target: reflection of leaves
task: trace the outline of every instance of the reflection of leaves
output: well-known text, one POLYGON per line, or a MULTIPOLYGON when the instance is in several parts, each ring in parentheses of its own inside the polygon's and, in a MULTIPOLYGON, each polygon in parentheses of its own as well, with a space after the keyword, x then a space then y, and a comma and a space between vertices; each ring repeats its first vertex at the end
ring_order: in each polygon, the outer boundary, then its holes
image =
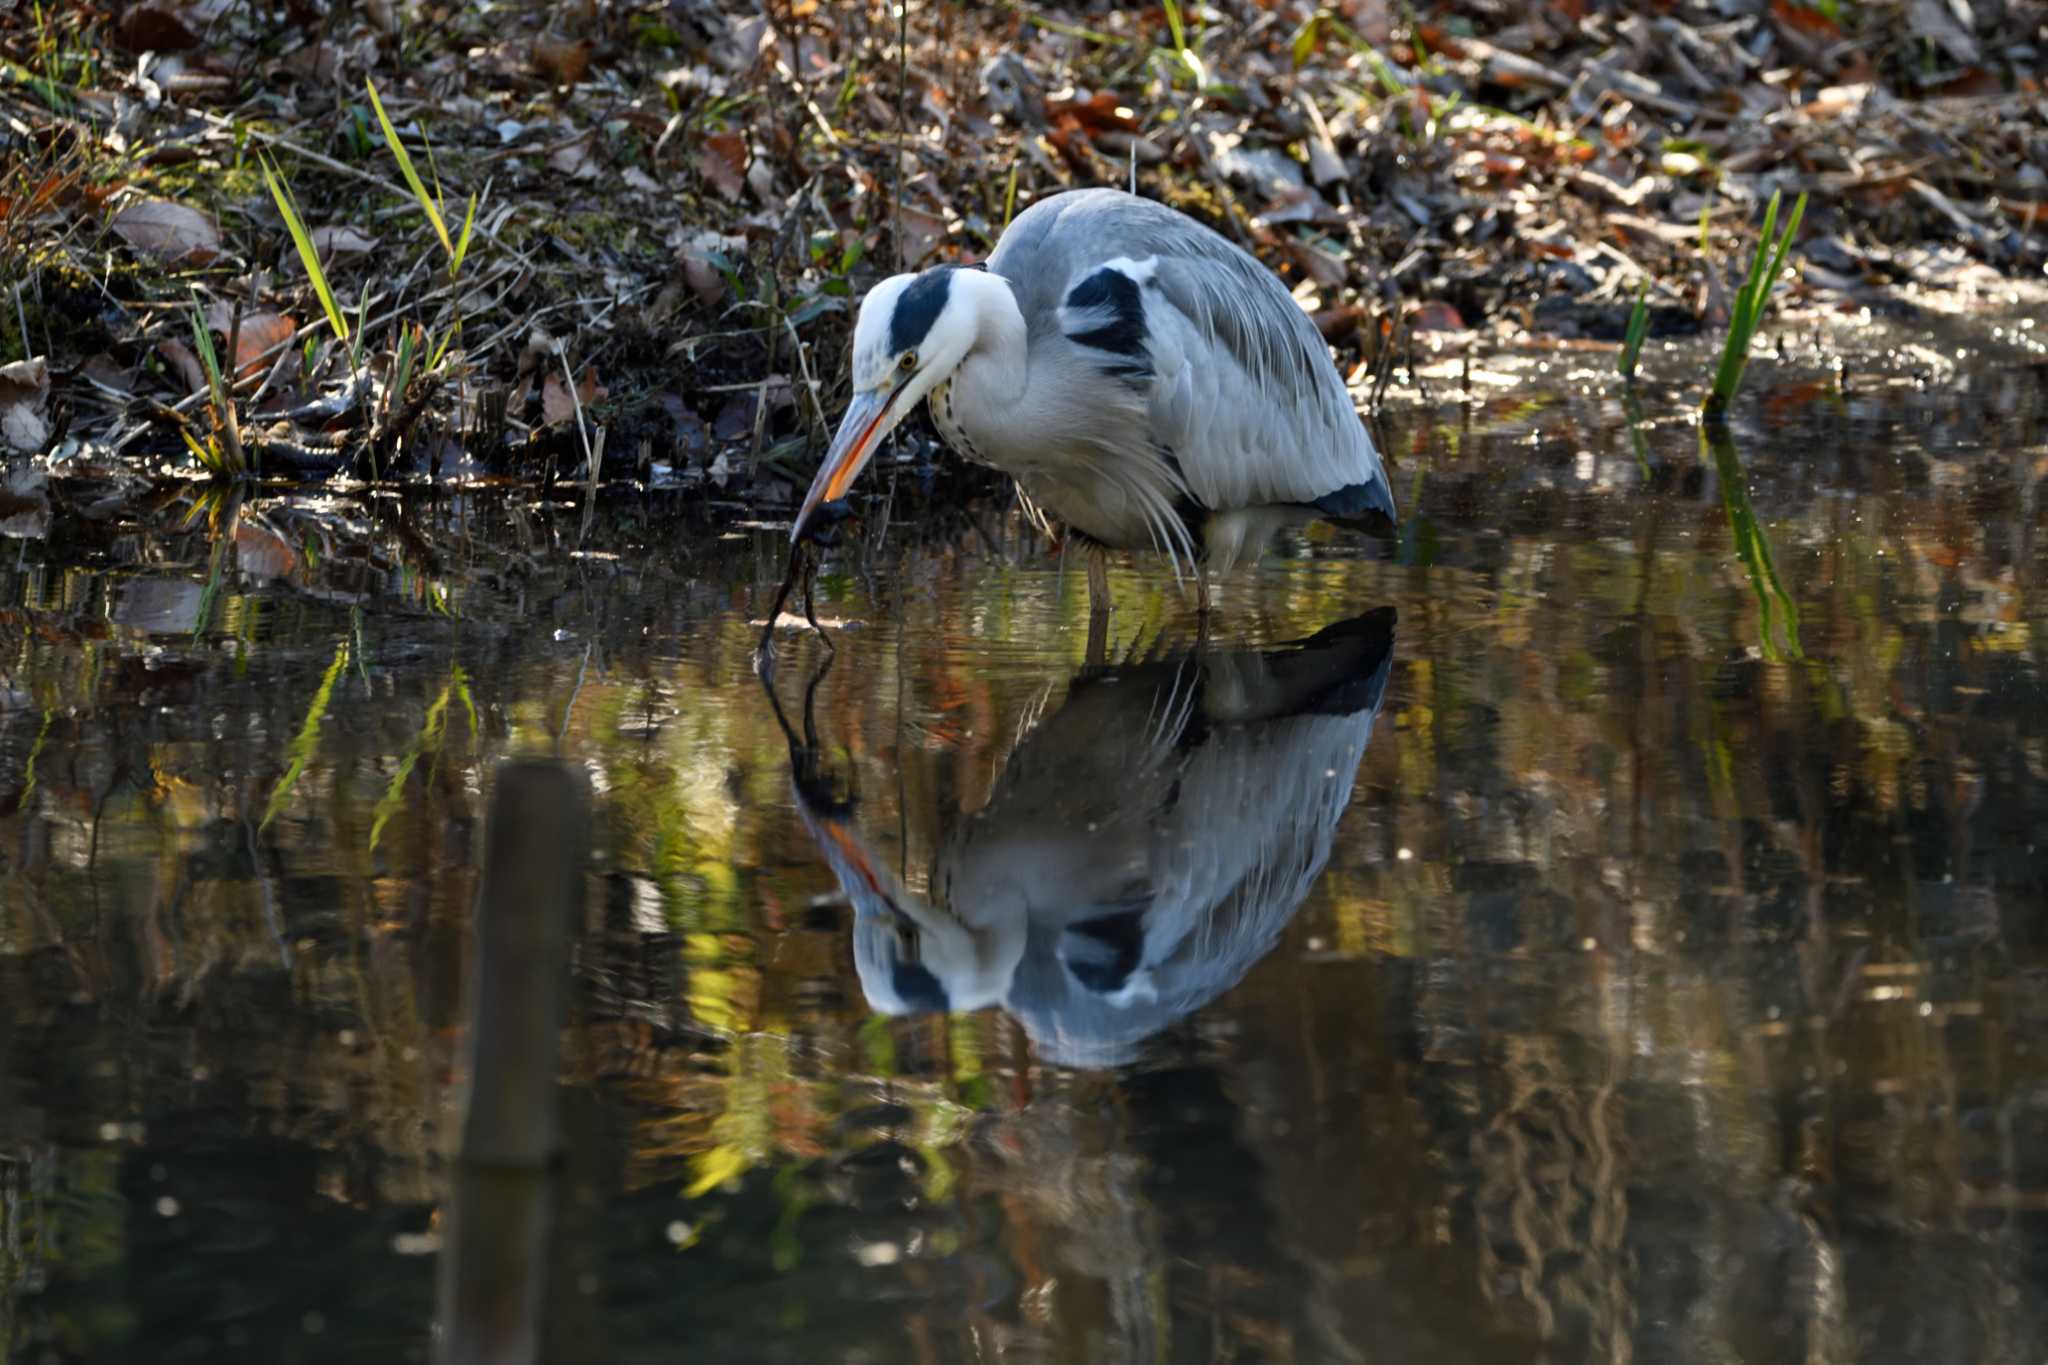
POLYGON ((735 1146, 722 1145, 698 1154, 693 1161, 696 1174, 684 1193, 686 1198, 697 1198, 742 1174, 752 1164, 745 1152, 735 1146))
POLYGON ((318 746, 320 731, 336 682, 344 669, 349 655, 349 643, 344 639, 338 646, 333 659, 325 673, 300 728, 290 747, 290 764, 271 795, 259 828, 266 829, 283 807, 318 746))
POLYGON ((1765 657, 1775 663, 1788 656, 1795 659, 1804 658, 1799 636, 1799 614, 1796 602, 1784 588, 1776 572, 1768 541, 1757 522, 1746 490, 1746 476, 1734 446, 1725 432, 1710 438, 1706 424, 1701 425, 1699 438, 1704 452, 1712 453, 1736 551, 1748 574, 1759 604, 1761 645, 1765 657), (1781 614, 1788 645, 1783 653, 1778 646, 1774 623, 1781 614))

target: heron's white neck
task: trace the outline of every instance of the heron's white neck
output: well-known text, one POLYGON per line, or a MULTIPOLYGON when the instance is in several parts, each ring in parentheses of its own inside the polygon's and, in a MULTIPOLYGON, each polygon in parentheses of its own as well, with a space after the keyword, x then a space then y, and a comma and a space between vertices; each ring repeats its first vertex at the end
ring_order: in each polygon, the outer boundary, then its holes
POLYGON ((963 293, 975 324, 975 341, 953 375, 956 408, 964 414, 985 417, 1016 406, 1027 388, 1028 331, 1010 284, 1001 276, 984 270, 963 270, 956 273, 951 287, 963 293))

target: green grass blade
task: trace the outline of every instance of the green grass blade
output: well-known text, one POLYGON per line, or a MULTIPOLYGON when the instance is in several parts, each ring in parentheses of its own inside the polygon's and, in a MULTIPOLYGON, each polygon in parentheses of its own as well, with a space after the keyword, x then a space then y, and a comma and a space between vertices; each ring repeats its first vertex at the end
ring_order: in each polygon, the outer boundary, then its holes
POLYGON ((469 248, 476 221, 476 216, 478 205, 478 195, 473 191, 469 201, 463 226, 455 247, 449 268, 449 273, 452 278, 458 275, 469 248))
POLYGON ((227 399, 224 382, 217 354, 212 343, 210 330, 205 323, 195 297, 194 306, 189 316, 196 351, 206 375, 210 399, 214 406, 216 424, 220 421, 227 399))
POLYGON ((349 655, 349 642, 343 638, 316 691, 302 724, 289 749, 290 765, 272 792, 258 829, 266 829, 283 809, 294 787, 317 750, 321 729, 336 683, 346 666, 349 655))
POLYGON ((387 145, 399 167, 404 178, 420 204, 446 251, 453 257, 454 246, 439 208, 427 191, 409 154, 398 137, 383 106, 374 81, 366 77, 365 83, 371 103, 387 145))
POLYGON ((1748 273, 1731 306, 1729 330, 1712 387, 1703 406, 1709 420, 1723 418, 1741 382, 1751 345, 1802 219, 1808 196, 1802 191, 1781 234, 1776 229, 1782 193, 1775 191, 1765 213, 1763 228, 1748 273))
POLYGON ((287 188, 268 160, 259 161, 260 170, 292 238, 293 242, 335 335, 345 343, 349 338, 350 330, 334 296, 306 227, 287 188))

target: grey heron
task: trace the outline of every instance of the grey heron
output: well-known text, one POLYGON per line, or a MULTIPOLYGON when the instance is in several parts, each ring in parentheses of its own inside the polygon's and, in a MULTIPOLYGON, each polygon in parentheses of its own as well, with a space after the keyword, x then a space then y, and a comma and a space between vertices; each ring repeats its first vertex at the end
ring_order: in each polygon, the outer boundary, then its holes
POLYGON ((815 734, 790 741, 797 808, 855 911, 853 956, 869 1005, 889 1014, 1002 1006, 1018 1019, 1045 1058, 1068 1065, 1109 1066, 1130 1059, 1141 1042, 1233 986, 1274 944, 1321 874, 1380 707, 1391 668, 1394 612, 1384 608, 1331 626, 1305 641, 1269 650, 1200 650, 1143 664, 1085 670, 1071 683, 1063 705, 1015 743, 983 808, 943 832, 923 894, 908 889, 862 836, 846 803, 817 772, 815 734))
POLYGON ((1177 210, 1115 189, 1057 193, 1031 206, 1008 226, 984 268, 945 266, 883 279, 861 301, 852 351, 853 399, 795 520, 792 540, 802 539, 822 506, 840 500, 888 433, 925 400, 940 433, 957 454, 1011 473, 1028 499, 1090 545, 1091 607, 1108 606, 1100 551, 1150 548, 1168 555, 1177 577, 1191 569, 1206 607, 1206 571, 1256 559, 1278 528, 1319 518, 1385 535, 1397 515, 1386 473, 1320 334, 1280 281, 1251 255, 1177 210))

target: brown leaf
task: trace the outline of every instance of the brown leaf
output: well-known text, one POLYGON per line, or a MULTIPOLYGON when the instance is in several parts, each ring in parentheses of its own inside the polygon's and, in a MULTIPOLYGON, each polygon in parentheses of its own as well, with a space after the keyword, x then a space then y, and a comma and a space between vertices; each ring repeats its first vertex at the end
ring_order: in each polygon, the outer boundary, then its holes
POLYGON ((279 532, 246 516, 237 517, 233 535, 237 567, 254 578, 265 580, 287 578, 296 572, 299 564, 299 554, 279 532))
POLYGON ((169 264, 205 264, 221 254, 221 237, 211 216, 185 205, 163 200, 134 201, 116 214, 109 226, 134 250, 169 264))
MULTIPOLYGON (((275 357, 266 353, 295 334, 298 325, 291 317, 268 311, 244 312, 240 323, 234 367, 236 378, 245 378, 261 367, 274 361, 275 357)), ((217 336, 219 349, 224 352, 235 327, 233 307, 224 300, 209 305, 202 314, 205 325, 217 336)))
POLYGON ((1452 305, 1439 301, 1431 301, 1419 305, 1409 314, 1409 322, 1412 329, 1419 332, 1436 331, 1466 331, 1466 324, 1459 312, 1452 305))
POLYGON ((204 369, 196 354, 185 343, 174 338, 166 338, 159 341, 156 348, 174 375, 183 385, 187 394, 206 389, 208 383, 204 369))
POLYGON ((1838 41, 1842 36, 1840 25, 1826 14, 1797 0, 1771 0, 1770 8, 1773 16, 1780 24, 1827 42, 1838 41))
POLYGON ((115 35, 121 45, 131 51, 171 52, 188 50, 199 45, 199 37, 188 18, 174 6, 162 3, 145 3, 128 6, 115 24, 115 35))
POLYGON ((47 362, 42 356, 0 366, 0 444, 23 453, 39 453, 50 437, 50 428, 44 413, 49 394, 50 384, 47 362))
POLYGON ((589 40, 572 40, 549 34, 543 34, 535 38, 531 51, 531 59, 535 70, 557 85, 572 86, 580 82, 589 68, 593 45, 589 40))
POLYGON ((1281 246, 1296 267, 1317 285, 1326 289, 1341 285, 1347 277, 1346 265, 1342 258, 1317 246, 1291 238, 1281 238, 1281 246))
POLYGON ((378 247, 379 239, 350 226, 323 226, 311 230, 310 234, 314 247, 323 259, 336 259, 349 256, 366 254, 378 247))
POLYGON ((699 170, 728 202, 737 202, 744 187, 748 153, 745 137, 740 132, 726 132, 707 135, 703 140, 697 160, 699 170))
POLYGON ((1056 122, 1071 122, 1091 134, 1114 130, 1137 132, 1139 125, 1133 109, 1113 91, 1101 91, 1084 98, 1046 100, 1046 112, 1056 122))
POLYGON ((296 334, 297 324, 293 317, 272 312, 244 314, 238 336, 234 365, 237 379, 249 378, 276 360, 272 349, 290 340, 296 334))
POLYGON ((578 399, 585 410, 608 394, 608 390, 598 383, 593 366, 587 366, 582 377, 577 383, 576 394, 573 399, 559 367, 549 370, 542 385, 542 405, 544 422, 549 425, 575 420, 578 399))
POLYGON ((937 215, 904 205, 900 211, 904 264, 906 268, 914 268, 929 257, 946 235, 945 221, 937 215))

